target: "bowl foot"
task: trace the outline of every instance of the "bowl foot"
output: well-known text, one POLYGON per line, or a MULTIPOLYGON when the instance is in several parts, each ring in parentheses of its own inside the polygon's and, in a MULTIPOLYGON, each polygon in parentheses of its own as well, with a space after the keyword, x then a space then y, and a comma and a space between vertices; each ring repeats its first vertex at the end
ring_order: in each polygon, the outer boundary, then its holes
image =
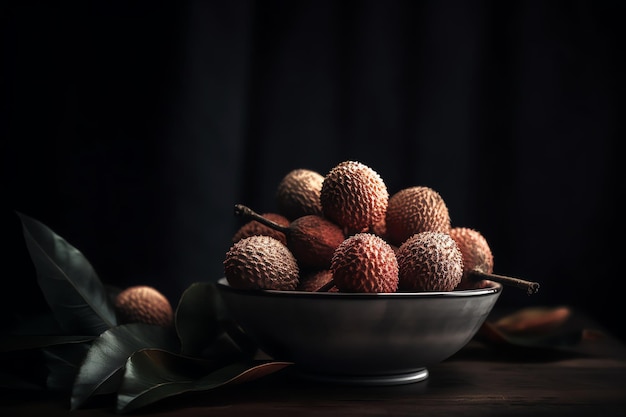
POLYGON ((429 375, 427 368, 421 368, 419 370, 407 373, 384 375, 345 375, 323 374, 319 374, 302 371, 298 372, 298 376, 304 379, 317 382, 331 383, 349 385, 381 386, 409 384, 426 380, 429 375))

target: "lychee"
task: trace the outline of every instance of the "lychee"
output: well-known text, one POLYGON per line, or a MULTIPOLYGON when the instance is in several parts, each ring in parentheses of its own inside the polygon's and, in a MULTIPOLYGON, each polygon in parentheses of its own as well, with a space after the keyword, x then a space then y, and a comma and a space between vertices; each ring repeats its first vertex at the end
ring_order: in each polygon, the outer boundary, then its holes
POLYGON ((169 301, 163 294, 153 287, 144 285, 139 285, 126 288, 117 295, 115 299, 114 305, 119 324, 134 323, 142 323, 168 327, 172 325, 173 321, 173 310, 169 301))
POLYGON ((450 230, 450 235, 455 241, 461 252, 463 261, 463 277, 457 288, 458 289, 476 288, 476 281, 470 278, 470 272, 474 270, 489 274, 493 273, 494 263, 493 255, 485 237, 477 230, 465 227, 455 227, 450 230))
POLYGON ((419 232, 408 238, 399 248, 396 254, 399 268, 399 290, 412 292, 435 291, 452 291, 461 281, 463 273, 462 255, 456 243, 447 233, 433 232, 419 232))
POLYGON ((300 168, 291 171, 285 175, 278 185, 275 198, 278 212, 290 220, 310 214, 322 215, 322 210, 320 200, 320 193, 324 177, 319 173, 310 169, 300 168))
POLYGON ((320 193, 320 199, 324 216, 341 226, 348 235, 365 231, 382 220, 386 213, 389 195, 386 185, 378 173, 368 166, 358 161, 344 161, 331 169, 325 176, 320 193))
POLYGON ((299 281, 299 269, 296 259, 288 248, 278 240, 270 236, 257 235, 244 238, 233 244, 227 252, 223 263, 225 276, 228 282, 233 288, 248 289, 294 290, 297 286, 299 281))
POLYGON ((398 265, 393 248, 382 238, 372 233, 357 233, 345 239, 337 248, 333 256, 330 269, 332 273, 334 282, 340 292, 392 293, 398 289, 398 265))
MULTIPOLYGON (((284 244, 287 243, 285 234, 280 231, 254 220, 251 220, 239 228, 233 236, 232 241, 236 242, 242 238, 254 235, 265 235, 274 237, 284 244)), ((290 221, 283 215, 276 213, 265 213, 262 216, 282 226, 288 227, 290 221)))
POLYGON ((398 191, 389 198, 385 222, 387 239, 393 244, 399 246, 412 235, 425 231, 448 233, 451 227, 451 223, 448 208, 441 195, 432 188, 424 186, 413 186, 398 191))
POLYGON ((258 214, 248 207, 238 204, 235 208, 235 214, 244 217, 255 220, 267 226, 280 231, 286 235, 286 245, 297 260, 301 268, 327 269, 330 265, 331 258, 337 246, 344 240, 345 236, 341 228, 331 221, 318 215, 306 215, 293 220, 286 228, 258 214))

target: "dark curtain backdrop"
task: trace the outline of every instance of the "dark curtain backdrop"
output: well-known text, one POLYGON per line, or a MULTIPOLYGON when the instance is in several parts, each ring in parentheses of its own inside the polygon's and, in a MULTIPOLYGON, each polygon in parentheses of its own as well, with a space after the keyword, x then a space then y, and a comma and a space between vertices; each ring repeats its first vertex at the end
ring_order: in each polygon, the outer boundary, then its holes
POLYGON ((357 1, 86 1, 82 2, 10 1, 1 3, 1 113, 3 282, 10 290, 2 290, 3 310, 38 297, 31 291, 35 276, 24 243, 16 210, 40 220, 84 253, 105 283, 122 287, 137 284, 153 285, 176 303, 183 290, 194 281, 216 280, 223 275, 222 260, 241 221, 233 216, 233 204, 242 202, 261 212, 274 211, 274 189, 288 170, 311 168, 323 174, 345 159, 364 161, 381 175, 392 193, 410 185, 428 185, 446 199, 454 225, 472 227, 484 233, 495 255, 495 272, 541 282, 541 291, 533 297, 507 287, 498 305, 515 308, 533 305, 569 305, 589 312, 623 337, 624 225, 618 199, 624 197, 624 173, 617 140, 624 138, 624 1, 357 1))

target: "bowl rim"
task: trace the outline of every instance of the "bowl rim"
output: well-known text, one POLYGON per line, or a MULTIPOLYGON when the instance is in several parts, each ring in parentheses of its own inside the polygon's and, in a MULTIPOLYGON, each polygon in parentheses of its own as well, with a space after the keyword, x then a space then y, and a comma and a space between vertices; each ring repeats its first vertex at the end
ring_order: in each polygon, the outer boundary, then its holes
POLYGON ((251 295, 269 297, 281 297, 308 298, 312 299, 319 298, 378 299, 394 299, 398 298, 405 299, 453 298, 473 297, 493 295, 501 292, 503 287, 500 283, 493 281, 489 281, 489 286, 484 288, 470 289, 447 291, 413 292, 371 293, 323 292, 288 290, 250 289, 241 289, 230 286, 226 277, 223 277, 217 280, 216 284, 219 289, 233 293, 250 296, 251 295))

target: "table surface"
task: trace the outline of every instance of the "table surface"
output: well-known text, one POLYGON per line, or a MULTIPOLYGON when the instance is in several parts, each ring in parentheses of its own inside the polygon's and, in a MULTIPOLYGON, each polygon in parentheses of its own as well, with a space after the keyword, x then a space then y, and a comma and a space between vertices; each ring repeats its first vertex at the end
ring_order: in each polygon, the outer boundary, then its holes
MULTIPOLYGON (((403 385, 387 386, 359 386, 335 385, 303 380, 289 367, 260 379, 205 392, 184 394, 159 401, 134 413, 143 416, 187 416, 191 415, 224 416, 294 416, 302 417, 323 415, 344 416, 470 416, 562 416, 626 416, 626 346, 605 332, 584 316, 576 314, 576 324, 585 329, 582 334, 589 335, 573 346, 547 349, 518 347, 504 348, 474 340, 452 357, 429 368, 429 376, 425 381, 403 385)), ((69 398, 59 395, 0 389, 0 414, 6 416, 115 416, 114 397, 100 396, 81 409, 69 411, 69 398)))

